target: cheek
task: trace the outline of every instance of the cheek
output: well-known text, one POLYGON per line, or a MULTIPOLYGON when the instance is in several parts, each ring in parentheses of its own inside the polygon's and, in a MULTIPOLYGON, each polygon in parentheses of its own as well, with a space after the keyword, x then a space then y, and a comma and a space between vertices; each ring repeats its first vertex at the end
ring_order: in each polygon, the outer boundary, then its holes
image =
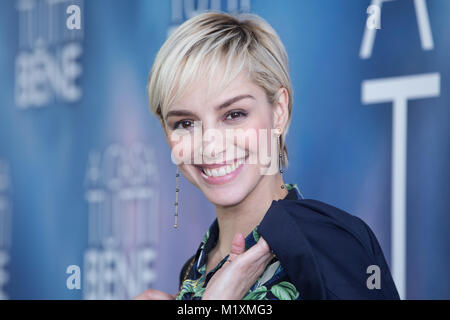
POLYGON ((254 131, 254 136, 256 137, 256 141, 248 141, 251 139, 246 139, 246 143, 245 147, 248 152, 254 157, 252 162, 250 163, 254 164, 259 163, 260 159, 260 152, 262 152, 268 156, 270 152, 271 134, 271 124, 269 120, 258 118, 253 121, 249 122, 244 130, 250 130, 254 131))
POLYGON ((194 159, 193 155, 194 151, 194 143, 193 136, 189 134, 181 136, 176 140, 170 140, 170 136, 168 141, 171 152, 172 157, 178 163, 191 163, 192 165, 194 159))

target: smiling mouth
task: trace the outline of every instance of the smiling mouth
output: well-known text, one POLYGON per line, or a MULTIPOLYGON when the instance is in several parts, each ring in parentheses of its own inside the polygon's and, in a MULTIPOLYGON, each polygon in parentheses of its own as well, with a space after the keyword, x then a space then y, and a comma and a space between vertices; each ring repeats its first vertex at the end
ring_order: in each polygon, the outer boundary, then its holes
POLYGON ((214 168, 209 168, 203 167, 200 165, 195 166, 202 172, 202 173, 208 177, 221 177, 226 176, 234 172, 244 163, 248 156, 247 157, 235 160, 232 164, 225 164, 222 166, 214 168))

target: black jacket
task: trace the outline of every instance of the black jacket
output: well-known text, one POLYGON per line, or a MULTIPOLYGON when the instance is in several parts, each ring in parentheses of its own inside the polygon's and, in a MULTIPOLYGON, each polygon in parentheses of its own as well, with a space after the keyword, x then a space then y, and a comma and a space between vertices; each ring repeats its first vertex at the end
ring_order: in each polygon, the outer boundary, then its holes
MULTIPOLYGON (((306 199, 298 199, 291 191, 286 198, 279 200, 274 200, 258 227, 258 232, 267 242, 276 255, 303 299, 400 299, 378 241, 369 226, 361 219, 335 207, 316 200, 306 199), (369 289, 367 283, 369 278, 374 272, 367 267, 377 265, 380 271, 380 288, 369 289)), ((189 262, 195 257, 191 257, 184 266, 180 275, 180 284, 189 262)))

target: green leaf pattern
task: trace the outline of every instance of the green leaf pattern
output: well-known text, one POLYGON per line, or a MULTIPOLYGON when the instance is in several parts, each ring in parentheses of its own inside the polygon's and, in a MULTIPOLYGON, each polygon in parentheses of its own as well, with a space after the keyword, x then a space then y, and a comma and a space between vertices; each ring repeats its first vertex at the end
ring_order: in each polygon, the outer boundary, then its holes
POLYGON ((274 296, 275 296, 280 300, 294 300, 298 298, 299 294, 295 287, 292 283, 285 281, 284 281, 272 286, 270 290, 274 296))
POLYGON ((205 289, 205 288, 202 287, 204 282, 204 275, 196 280, 186 279, 183 283, 181 290, 179 294, 176 298, 176 300, 181 300, 184 295, 188 293, 194 293, 193 297, 194 296, 200 297, 203 293, 205 289))
POLYGON ((247 293, 243 298, 243 300, 266 300, 266 297, 268 290, 265 286, 261 286, 256 289, 247 293))
POLYGON ((255 240, 255 242, 259 242, 258 241, 260 237, 259 233, 257 231, 257 227, 253 230, 252 234, 253 232, 253 236, 255 240))

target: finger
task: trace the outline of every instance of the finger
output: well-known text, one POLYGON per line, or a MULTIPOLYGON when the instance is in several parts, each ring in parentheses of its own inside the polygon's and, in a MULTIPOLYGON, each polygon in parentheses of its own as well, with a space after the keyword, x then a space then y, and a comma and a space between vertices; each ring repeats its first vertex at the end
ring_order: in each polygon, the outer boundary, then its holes
POLYGON ((248 271, 250 272, 250 276, 247 278, 249 279, 251 283, 253 283, 263 274, 274 255, 270 253, 266 253, 268 254, 265 254, 257 261, 251 264, 251 268, 248 271))
POLYGON ((233 259, 237 256, 245 252, 245 239, 242 233, 237 233, 234 237, 232 243, 230 254, 229 253, 229 258, 233 259))
POLYGON ((256 281, 258 277, 260 277, 266 269, 269 263, 272 259, 269 255, 269 258, 265 258, 265 259, 260 261, 260 262, 255 263, 256 268, 255 275, 256 277, 254 281, 256 281))
POLYGON ((271 254, 270 248, 267 242, 261 237, 256 244, 249 249, 244 253, 241 255, 243 260, 244 259, 250 262, 255 262, 266 256, 271 254))
POLYGON ((263 270, 265 270, 265 269, 275 256, 272 252, 270 252, 265 254, 259 259, 254 264, 263 270))
POLYGON ((263 237, 259 237, 261 238, 258 240, 257 244, 262 252, 270 252, 270 248, 268 244, 263 237))
POLYGON ((271 261, 274 256, 270 251, 265 253, 261 256, 255 261, 253 262, 254 264, 267 265, 267 263, 271 261))

